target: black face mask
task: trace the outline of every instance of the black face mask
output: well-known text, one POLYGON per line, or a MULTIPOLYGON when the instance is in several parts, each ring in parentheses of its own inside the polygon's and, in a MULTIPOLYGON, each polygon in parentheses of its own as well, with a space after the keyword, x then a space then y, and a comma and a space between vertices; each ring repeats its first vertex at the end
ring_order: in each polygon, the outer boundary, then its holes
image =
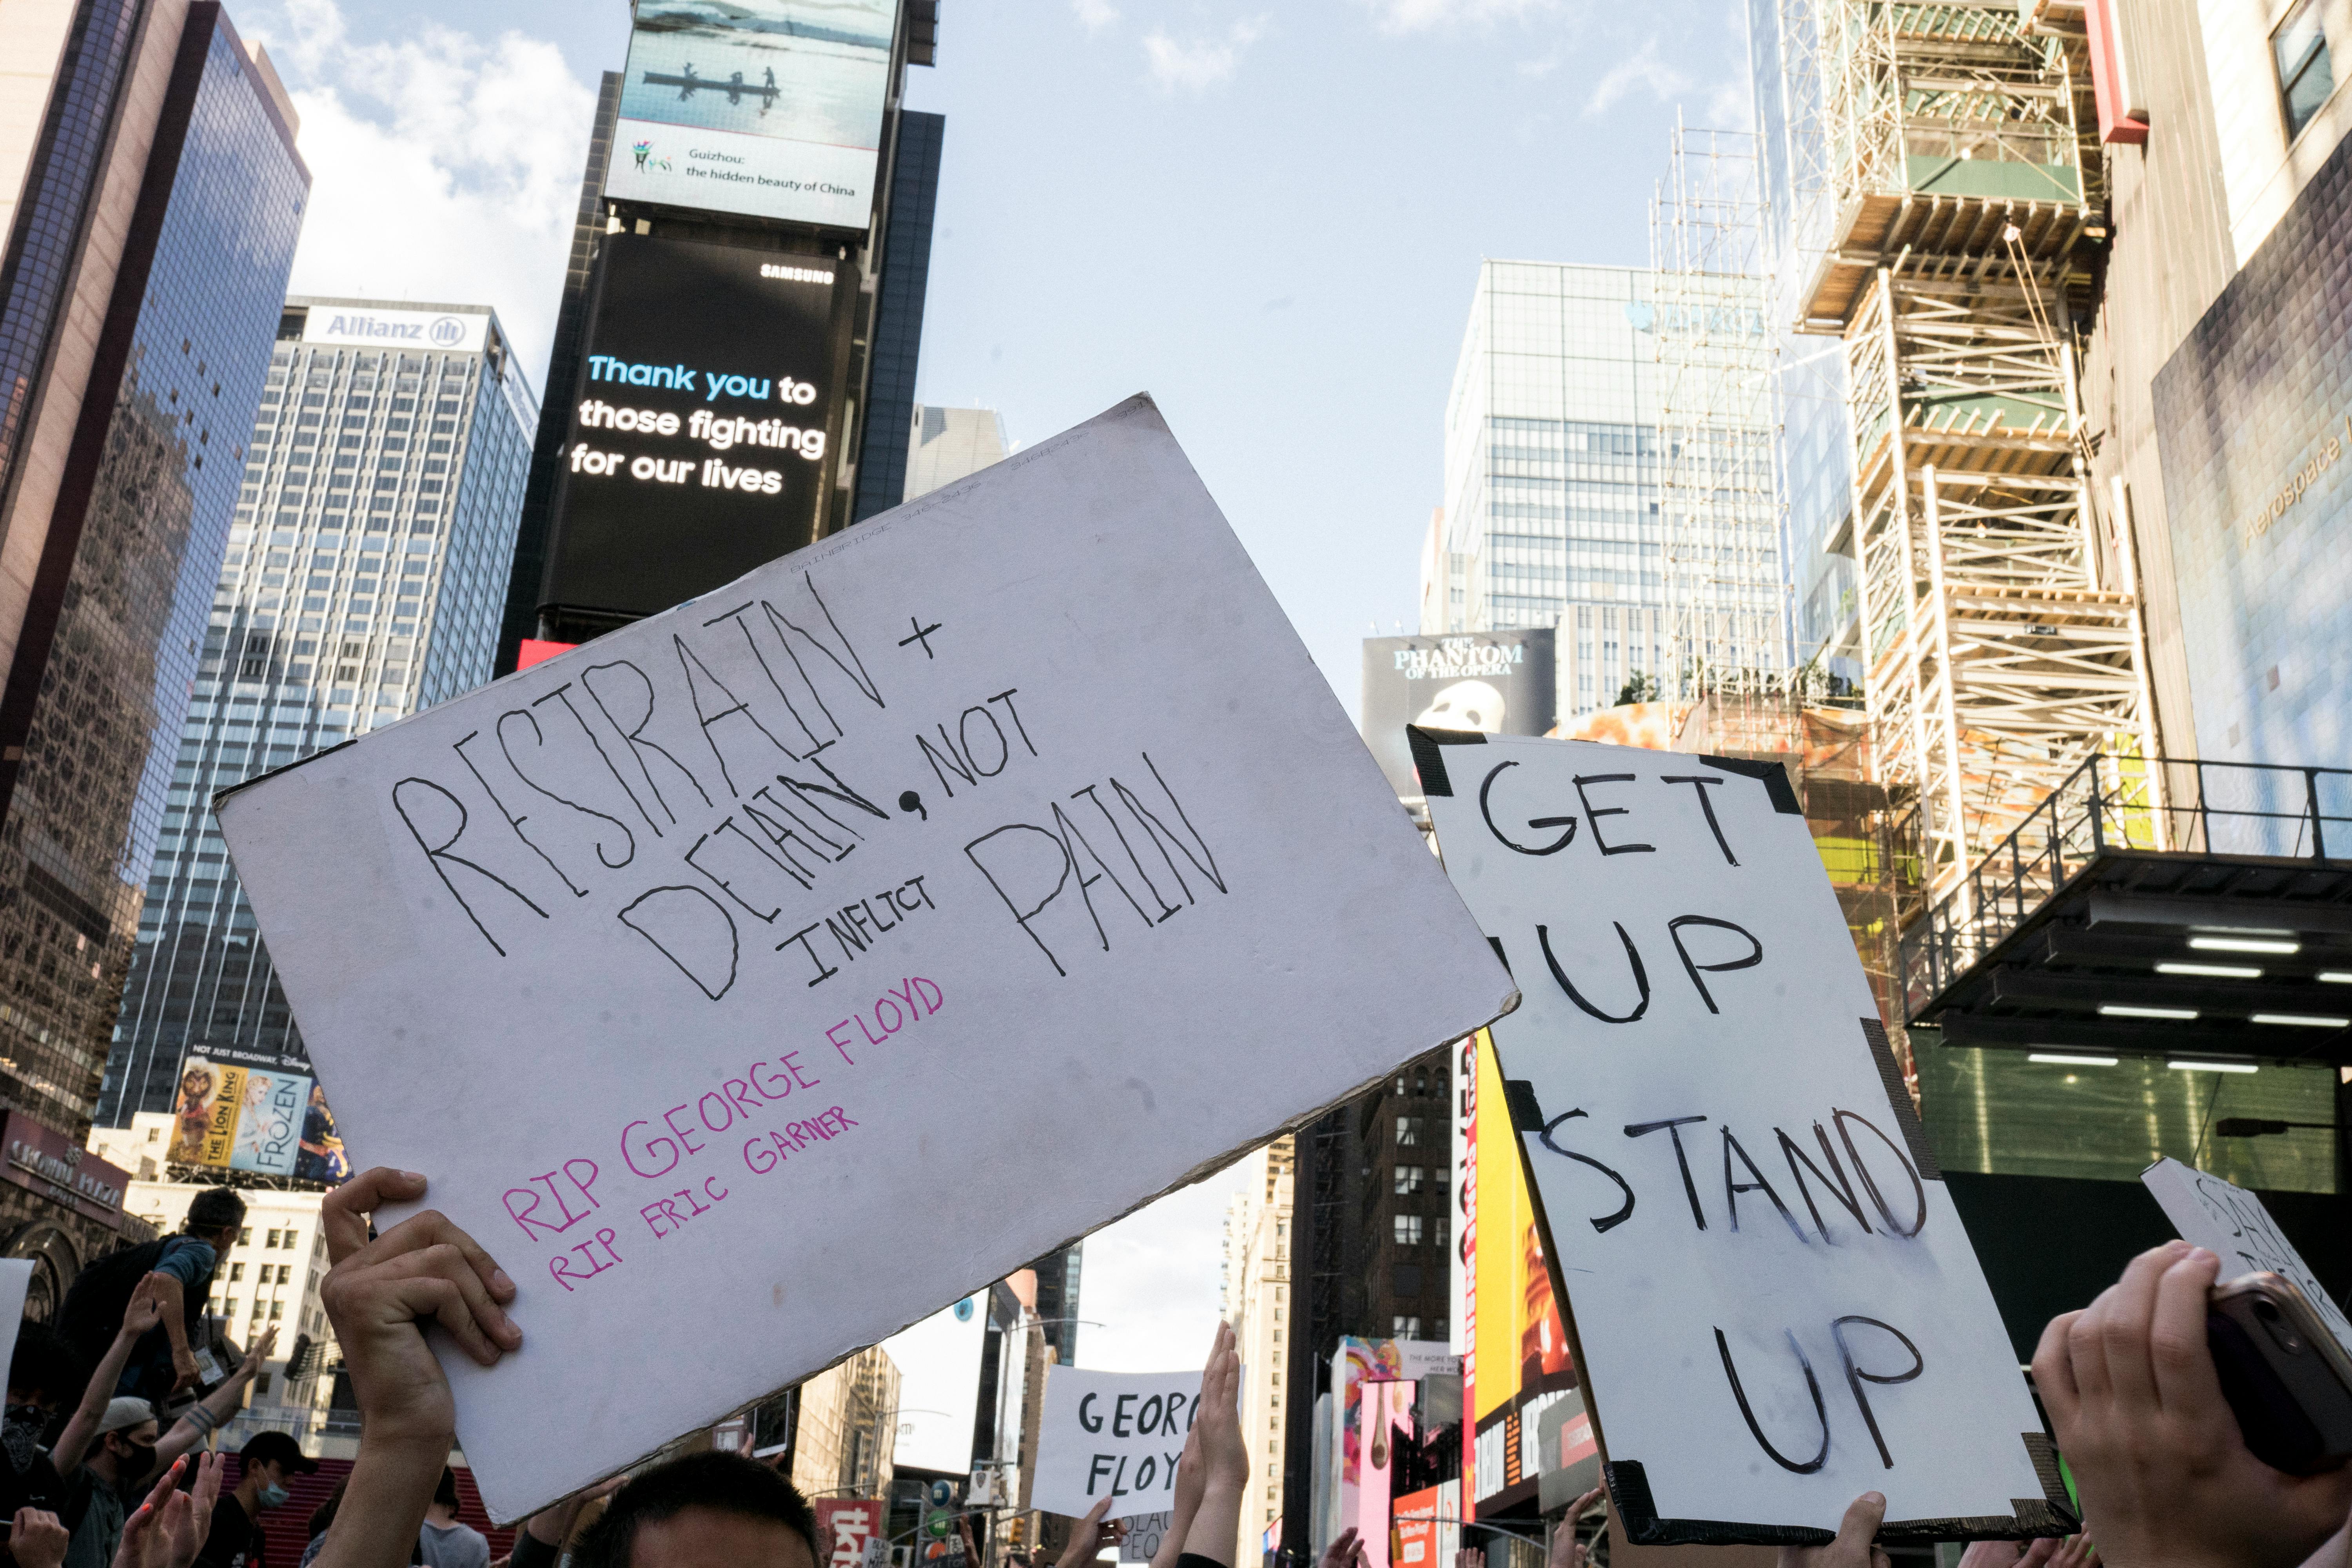
POLYGON ((30 1466, 38 1455, 40 1440, 49 1419, 47 1413, 32 1405, 8 1405, 0 1419, 0 1454, 4 1454, 13 1470, 21 1473, 30 1466))
POLYGON ((154 1468, 158 1444, 138 1442, 125 1438, 124 1443, 130 1453, 120 1460, 119 1469, 125 1479, 142 1479, 154 1468))

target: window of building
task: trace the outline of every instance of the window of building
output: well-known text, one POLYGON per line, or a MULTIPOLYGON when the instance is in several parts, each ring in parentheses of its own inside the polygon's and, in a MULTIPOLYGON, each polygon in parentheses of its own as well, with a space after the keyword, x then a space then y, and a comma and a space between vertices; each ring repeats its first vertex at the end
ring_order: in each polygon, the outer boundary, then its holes
POLYGON ((1394 1315, 1392 1319, 1392 1338, 1417 1339, 1421 1337, 1421 1319, 1416 1316, 1394 1315))
POLYGON ((1416 1215, 1398 1215, 1393 1216, 1393 1240, 1400 1246, 1416 1246, 1422 1242, 1423 1223, 1423 1216, 1416 1215))
POLYGON ((268 1319, 273 1321, 282 1320, 283 1310, 283 1302, 278 1300, 272 1300, 269 1305, 268 1319))
POLYGON ((246 1265, 242 1262, 233 1262, 230 1266, 229 1279, 231 1282, 242 1281, 246 1265))
POLYGON ((1418 1147, 1423 1134, 1425 1118, 1400 1116, 1396 1120, 1396 1136, 1398 1147, 1418 1147))
POLYGON ((281 1231, 274 1228, 268 1231, 264 1246, 265 1249, 273 1249, 279 1247, 281 1231))
POLYGON ((236 1312, 238 1304, 237 1299, 230 1298, 226 1300, 226 1315, 233 1320, 236 1312))
POLYGON ((250 1245, 252 1238, 252 1227, 242 1227, 239 1232, 238 1238, 238 1245, 250 1245))
POLYGON ((1426 1176, 1426 1168, 1416 1165, 1399 1165, 1394 1168, 1393 1192, 1398 1194, 1416 1194, 1422 1191, 1426 1176))
POLYGON ((2301 0, 2273 36, 2272 46, 2289 138, 2293 141, 2332 93, 2334 85, 2328 44, 2322 23, 2320 0, 2301 0))

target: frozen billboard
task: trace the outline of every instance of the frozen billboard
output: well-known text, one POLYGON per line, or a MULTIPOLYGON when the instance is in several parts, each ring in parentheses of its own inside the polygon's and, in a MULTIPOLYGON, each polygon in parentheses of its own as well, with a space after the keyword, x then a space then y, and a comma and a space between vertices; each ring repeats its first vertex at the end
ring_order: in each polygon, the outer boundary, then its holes
POLYGON ((848 229, 867 227, 876 187, 897 9, 896 0, 638 0, 605 191, 606 196, 848 229))

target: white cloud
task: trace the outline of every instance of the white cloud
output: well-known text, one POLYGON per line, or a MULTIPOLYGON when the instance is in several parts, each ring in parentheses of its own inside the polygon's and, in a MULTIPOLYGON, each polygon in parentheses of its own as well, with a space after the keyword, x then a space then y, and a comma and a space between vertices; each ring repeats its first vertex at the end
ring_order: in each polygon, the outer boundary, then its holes
POLYGON ((397 43, 354 43, 337 0, 287 0, 282 30, 255 28, 286 76, 301 120, 299 144, 313 175, 313 190, 290 285, 293 292, 487 304, 497 310, 535 384, 544 393, 543 370, 559 304, 594 100, 593 90, 572 75, 553 43, 510 30, 490 40, 430 22, 405 30, 397 43))
POLYGON ((1121 14, 1109 0, 1072 0, 1074 10, 1079 22, 1090 32, 1099 31, 1116 23, 1121 14))
POLYGON ((1249 1176, 1243 1163, 1170 1194, 1086 1237, 1080 1300, 1077 1364, 1092 1370, 1130 1372, 1166 1371, 1202 1365, 1216 1327, 1223 1220, 1228 1202, 1249 1176))
POLYGON ((1585 107, 1586 115, 1601 115, 1637 89, 1645 89, 1662 102, 1692 87, 1692 79, 1658 58, 1658 42, 1654 37, 1631 57, 1611 68, 1595 87, 1585 107))
POLYGON ((1149 79, 1162 91, 1204 91, 1233 78, 1243 55, 1265 31, 1265 20, 1261 17, 1235 21, 1223 37, 1203 37, 1180 41, 1157 28, 1144 38, 1149 79))
POLYGON ((1557 0, 1368 0, 1380 30, 1397 35, 1431 27, 1503 19, 1553 8, 1557 0))

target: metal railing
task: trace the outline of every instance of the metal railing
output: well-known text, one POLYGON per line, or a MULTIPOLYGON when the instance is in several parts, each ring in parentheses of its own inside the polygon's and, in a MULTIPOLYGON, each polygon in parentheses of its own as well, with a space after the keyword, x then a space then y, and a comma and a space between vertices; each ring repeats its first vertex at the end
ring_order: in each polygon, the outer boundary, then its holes
POLYGON ((2094 755, 2059 785, 2021 825, 1905 931, 1899 942, 1906 1015, 1913 1016, 2019 926, 2098 854, 2116 849, 2352 861, 2352 769, 2094 755))

